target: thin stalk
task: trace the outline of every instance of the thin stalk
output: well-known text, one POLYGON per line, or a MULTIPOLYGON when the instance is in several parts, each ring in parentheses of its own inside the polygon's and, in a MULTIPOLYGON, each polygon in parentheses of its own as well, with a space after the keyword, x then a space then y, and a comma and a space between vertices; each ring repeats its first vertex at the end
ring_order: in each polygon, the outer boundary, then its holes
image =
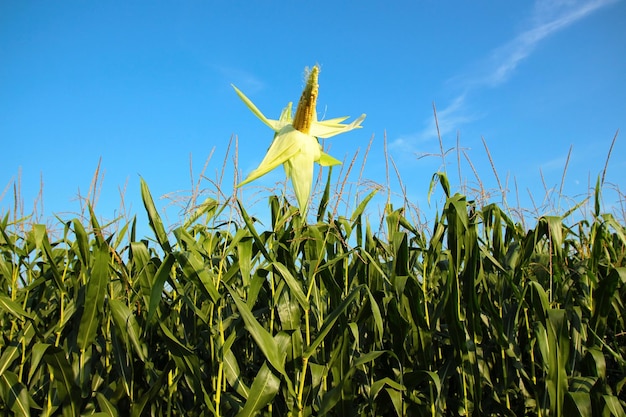
MULTIPOLYGON (((504 347, 501 347, 502 368, 504 385, 506 401, 506 405, 509 410, 510 408, 510 399, 508 389, 508 373, 506 365, 506 356, 504 347)), ((501 298, 499 309, 500 317, 503 317, 502 300, 501 298)))
POLYGON ((47 411, 42 415, 50 415, 51 413, 52 407, 53 391, 54 385, 55 387, 54 380, 54 375, 50 369, 50 380, 49 389, 47 397, 47 402, 46 407, 47 405, 47 411))
POLYGON ((275 288, 274 271, 269 274, 270 278, 271 305, 270 312, 270 317, 269 330, 271 334, 273 333, 275 317, 275 311, 276 307, 275 300, 275 288))
POLYGON ((168 373, 168 399, 166 415, 169 417, 171 416, 172 406, 172 402, 173 390, 172 385, 173 387, 173 372, 171 369, 168 373))
POLYGON ((548 246, 549 254, 549 289, 550 287, 549 295, 549 299, 550 305, 552 308, 553 300, 553 295, 554 291, 553 284, 553 241, 550 228, 548 228, 548 234, 549 238, 548 240, 549 248, 548 246))
POLYGON ((28 351, 26 342, 25 337, 22 337, 22 342, 21 340, 22 348, 22 355, 18 376, 19 380, 23 380, 23 373, 24 367, 27 362, 26 355, 28 351))
MULTIPOLYGON (((300 376, 299 386, 297 395, 298 413, 299 416, 303 416, 304 405, 302 404, 307 369, 309 356, 303 356, 302 361, 302 368, 300 376)), ((308 307, 305 312, 305 334, 306 348, 310 347, 310 310, 308 307)))
MULTIPOLYGON (((222 316, 223 298, 217 308, 218 330, 219 332, 218 367, 215 400, 216 404, 215 403, 216 416, 220 416, 220 409, 221 395, 223 384, 225 389, 224 355, 224 346, 225 342, 224 329, 222 316)), ((215 286, 218 291, 222 280, 222 273, 224 269, 224 264, 227 253, 228 239, 224 239, 222 247, 222 254, 218 267, 218 272, 216 278, 215 286)), ((229 219, 227 224, 229 228, 232 222, 233 211, 232 206, 229 215, 229 219)))
MULTIPOLYGON (((105 330, 106 334, 105 352, 104 358, 105 362, 105 369, 109 370, 111 365, 112 350, 110 346, 112 334, 111 329, 111 324, 112 318, 110 314, 108 314, 106 320, 105 330)), ((111 294, 113 293, 111 290, 111 294)))
POLYGON ((308 361, 308 357, 303 357, 302 362, 302 369, 300 377, 300 382, 299 386, 297 399, 298 407, 298 415, 303 416, 304 414, 303 395, 305 383, 307 369, 308 361))
POLYGON ((79 357, 79 373, 79 377, 80 385, 82 388, 85 384, 85 350, 81 348, 80 350, 79 357))
POLYGON ((309 315, 310 309, 306 309, 308 310, 305 310, 305 315, 306 339, 306 343, 307 349, 309 345, 310 347, 310 326, 309 315))
POLYGON ((436 415, 436 410, 435 403, 436 399, 434 398, 434 394, 433 387, 431 383, 429 383, 429 390, 431 402, 431 416, 435 417, 436 415))
MULTIPOLYGON (((212 359, 216 362, 220 362, 217 357, 216 346, 216 341, 214 337, 209 338, 209 343, 210 355, 212 359)), ((213 328, 214 322, 215 304, 211 303, 209 307, 209 315, 208 313, 209 321, 209 328, 213 328)), ((214 381, 215 388, 219 382, 214 381)), ((217 388, 216 391, 217 393, 217 388)))
POLYGON ((428 299, 427 295, 428 291, 427 286, 427 276, 428 260, 426 256, 424 256, 423 265, 423 269, 424 273, 422 281, 422 286, 421 284, 424 300, 424 311, 427 327, 430 331, 430 321, 428 305, 428 299))
MULTIPOLYGON (((59 324, 64 323, 65 319, 65 295, 66 295, 64 290, 60 290, 59 294, 60 300, 60 313, 59 324)), ((55 347, 59 346, 62 330, 59 326, 56 336, 55 347)), ((69 266, 69 262, 66 263, 61 280, 63 283, 65 280, 69 266)), ((68 257, 66 253, 66 256, 69 260, 69 255, 68 257)))
POLYGON ((463 386, 463 398, 465 413, 466 416, 470 416, 469 409, 468 401, 467 388, 466 373, 464 369, 463 362, 461 365, 461 370, 463 386))
POLYGON ((606 174, 608 168, 608 164, 611 156, 612 151, 618 135, 619 133, 619 129, 618 129, 615 134, 612 141, 606 158, 604 167, 602 173, 601 181, 601 185, 604 185, 606 174))
MULTIPOLYGON (((535 361, 534 348, 533 350, 534 343, 532 342, 530 329, 528 315, 528 308, 524 308, 525 325, 528 339, 530 344, 530 348, 531 362, 530 360, 531 368, 531 376, 534 386, 537 386, 537 379, 535 371, 535 361)), ((542 417, 541 407, 538 400, 536 401, 537 409, 537 413, 538 417, 542 417)))
POLYGON ((349 284, 350 286, 349 279, 349 273, 348 260, 347 258, 343 260, 344 266, 344 282, 343 297, 347 297, 349 290, 349 284))
POLYGON ((19 275, 19 262, 18 265, 14 265, 12 272, 11 283, 11 299, 12 301, 16 301, 19 287, 17 282, 19 275))
POLYGON ((219 336, 219 340, 220 346, 218 351, 220 356, 219 360, 217 380, 215 398, 215 408, 216 416, 219 417, 220 415, 220 407, 222 387, 222 382, 224 378, 224 370, 223 349, 225 341, 223 324, 221 311, 223 306, 219 305, 217 313, 218 319, 219 336))

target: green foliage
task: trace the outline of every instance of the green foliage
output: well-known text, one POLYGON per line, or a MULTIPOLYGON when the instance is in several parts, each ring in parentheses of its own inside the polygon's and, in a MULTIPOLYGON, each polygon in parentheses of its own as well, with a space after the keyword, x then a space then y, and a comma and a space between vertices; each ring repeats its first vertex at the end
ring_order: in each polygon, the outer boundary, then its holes
POLYGON ((135 240, 135 221, 121 228, 127 236, 105 236, 92 211, 88 226, 75 220, 65 223, 60 238, 51 238, 44 226, 36 225, 27 233, 17 233, 6 217, 0 222, 0 413, 17 415, 188 416, 316 415, 351 416, 505 415, 510 416, 624 416, 626 371, 626 230, 612 216, 595 211, 592 219, 568 225, 566 216, 540 217, 533 229, 525 230, 496 205, 478 207, 461 194, 452 194, 445 174, 437 174, 447 200, 428 231, 413 226, 402 210, 387 206, 381 233, 375 234, 363 214, 370 194, 349 218, 328 215, 329 181, 313 225, 305 223, 296 209, 277 197, 270 197, 271 225, 264 227, 246 213, 244 206, 206 202, 187 223, 167 234, 146 184, 142 181, 142 194, 155 240, 135 240))

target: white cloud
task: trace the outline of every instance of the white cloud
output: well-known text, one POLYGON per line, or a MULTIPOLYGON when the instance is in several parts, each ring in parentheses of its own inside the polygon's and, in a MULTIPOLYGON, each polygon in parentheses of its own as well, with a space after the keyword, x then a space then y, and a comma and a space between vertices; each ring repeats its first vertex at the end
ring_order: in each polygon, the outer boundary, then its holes
MULTIPOLYGON (((442 109, 437 108, 436 110, 439 132, 442 137, 457 129, 461 125, 470 122, 480 117, 475 114, 470 114, 465 105, 465 95, 463 94, 458 96, 446 107, 442 109)), ((417 145, 428 142, 437 137, 437 125, 434 114, 425 122, 425 126, 421 131, 401 136, 390 143, 390 148, 394 150, 412 152, 417 145)))
POLYGON ((551 159, 541 162, 539 167, 542 171, 547 172, 558 170, 562 171, 565 167, 568 161, 567 155, 561 155, 551 159))
MULTIPOLYGON (((528 28, 520 33, 510 41, 495 49, 474 73, 465 74, 455 77, 462 92, 449 104, 441 110, 437 110, 440 132, 442 136, 459 129, 461 125, 475 120, 482 116, 468 110, 466 96, 473 90, 484 88, 494 88, 508 81, 521 62, 530 56, 540 42, 549 36, 568 27, 578 21, 588 16, 594 11, 620 0, 537 0, 534 5, 528 28)), ((421 131, 400 137, 391 142, 392 149, 407 151, 414 150, 416 146, 423 141, 437 139, 437 133, 434 117, 430 117, 424 121, 424 127, 421 131)))
POLYGON ((252 94, 261 90, 265 87, 264 82, 254 75, 244 70, 232 67, 224 66, 215 66, 216 70, 232 83, 236 85, 240 89, 246 92, 246 94, 252 94))
POLYGON ((531 27, 521 33, 509 42, 494 50, 488 61, 487 69, 473 80, 469 81, 475 88, 483 85, 494 87, 507 81, 519 64, 531 54, 539 43, 549 36, 568 27, 578 21, 586 17, 598 9, 614 2, 617 0, 599 0, 587 1, 565 0, 540 0, 535 3, 531 27))

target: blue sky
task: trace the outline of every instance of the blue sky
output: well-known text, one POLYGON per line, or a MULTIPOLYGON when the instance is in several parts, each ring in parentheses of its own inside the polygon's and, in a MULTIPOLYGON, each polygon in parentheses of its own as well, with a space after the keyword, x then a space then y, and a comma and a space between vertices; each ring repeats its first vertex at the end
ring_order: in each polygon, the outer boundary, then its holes
MULTIPOLYGON (((497 190, 507 188, 506 204, 547 212, 570 207, 585 196, 603 170, 615 132, 621 128, 606 173, 605 209, 621 212, 621 192, 626 192, 626 145, 623 137, 626 119, 626 0, 546 0, 521 2, 401 1, 395 2, 279 1, 257 2, 184 1, 82 2, 2 1, 0 5, 0 135, 3 157, 0 166, 0 215, 14 208, 13 188, 19 186, 25 214, 31 212, 36 201, 38 216, 72 218, 80 209, 79 195, 86 198, 98 161, 102 160, 96 212, 108 220, 124 212, 143 215, 138 178, 146 179, 168 225, 179 222, 192 187, 197 187, 202 197, 215 196, 218 182, 224 198, 233 194, 235 137, 239 175, 244 176, 258 165, 273 135, 240 101, 229 84, 236 84, 269 118, 276 118, 289 101, 297 102, 304 83, 304 67, 321 64, 318 115, 329 117, 368 115, 362 128, 324 141, 325 147, 347 167, 355 152, 359 152, 348 185, 348 215, 373 182, 387 185, 384 144, 404 183, 398 184, 393 167, 389 168, 392 200, 401 205, 403 195, 428 218, 427 190, 432 174, 445 167, 455 190, 480 189, 473 168, 493 201, 503 201, 497 190), (434 103, 444 150, 452 149, 441 163, 439 142, 433 116, 434 103), (483 144, 483 137, 499 176, 499 186, 483 144), (374 138, 362 172, 363 155, 374 138), (120 190, 124 190, 124 209, 120 209, 120 190), (43 183, 43 199, 37 199, 43 183)), ((241 190, 241 198, 262 218, 268 207, 259 191, 285 179, 280 169, 241 190)))

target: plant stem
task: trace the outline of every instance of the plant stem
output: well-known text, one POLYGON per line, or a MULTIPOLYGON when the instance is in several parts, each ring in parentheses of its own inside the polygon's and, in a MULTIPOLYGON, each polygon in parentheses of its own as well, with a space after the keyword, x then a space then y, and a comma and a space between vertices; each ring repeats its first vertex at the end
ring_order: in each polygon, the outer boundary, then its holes
POLYGON ((300 382, 298 392, 297 402, 298 404, 299 416, 303 416, 304 407, 302 402, 303 398, 303 394, 305 383, 307 369, 308 363, 308 357, 303 357, 302 362, 302 369, 300 377, 300 382))

